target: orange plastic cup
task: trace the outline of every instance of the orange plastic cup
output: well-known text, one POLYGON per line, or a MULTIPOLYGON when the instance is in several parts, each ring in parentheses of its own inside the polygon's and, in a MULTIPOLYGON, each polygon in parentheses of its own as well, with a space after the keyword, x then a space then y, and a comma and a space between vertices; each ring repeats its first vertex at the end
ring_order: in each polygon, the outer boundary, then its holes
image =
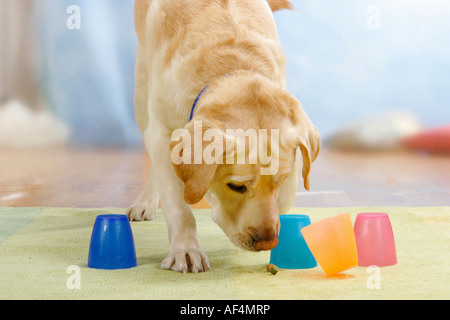
POLYGON ((347 212, 336 216, 325 219, 305 227, 301 231, 306 242, 313 255, 327 276, 331 276, 356 266, 358 265, 357 247, 353 228, 350 216, 347 212))

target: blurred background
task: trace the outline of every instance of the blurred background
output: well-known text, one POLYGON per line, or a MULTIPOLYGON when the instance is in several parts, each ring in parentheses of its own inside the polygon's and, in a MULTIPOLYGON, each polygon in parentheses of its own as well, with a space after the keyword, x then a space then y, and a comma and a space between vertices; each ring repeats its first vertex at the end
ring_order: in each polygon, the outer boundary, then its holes
MULTIPOLYGON (((358 1, 292 0, 297 10, 275 12, 275 18, 287 60, 288 88, 302 103, 305 109, 322 134, 324 148, 332 150, 386 151, 410 149, 448 155, 450 147, 450 40, 450 2, 446 0, 362 0, 358 1)), ((142 149, 142 138, 135 121, 133 107, 136 38, 133 21, 134 0, 0 0, 0 146, 3 150, 60 146, 96 148, 109 147, 142 149)))
MULTIPOLYGON (((357 1, 293 0, 296 11, 279 11, 275 16, 282 44, 287 57, 288 88, 300 100, 326 140, 359 121, 379 116, 382 125, 386 114, 396 114, 392 129, 403 130, 400 134, 414 133, 423 127, 443 126, 450 123, 450 91, 448 87, 450 76, 450 3, 445 0, 397 0, 357 1)), ((46 111, 62 122, 54 132, 43 124, 37 130, 61 137, 49 137, 50 142, 69 139, 70 143, 84 145, 136 145, 142 142, 136 126, 133 111, 134 69, 136 41, 133 20, 134 1, 130 0, 2 0, 0 6, 0 102, 12 112, 2 111, 2 136, 13 136, 2 143, 13 144, 16 132, 6 132, 6 116, 16 119, 13 111, 24 113, 20 106, 33 111, 46 111)))
MULTIPOLYGON (((1 102, 20 101, 25 108, 38 111, 48 111, 68 129, 53 130, 49 134, 60 135, 63 141, 68 139, 71 144, 88 146, 109 145, 131 145, 140 143, 140 136, 135 124, 133 111, 134 65, 136 41, 133 20, 133 9, 134 1, 115 0, 77 1, 27 0, 1 0, 0 36, 1 56, 0 62, 2 71, 0 75, 1 102)), ((19 108, 15 102, 13 106, 19 113, 19 108)))
MULTIPOLYGON (((416 132, 420 128, 442 126, 450 123, 450 92, 448 88, 450 77, 450 3, 445 0, 365 0, 357 1, 293 0, 296 11, 279 11, 274 15, 287 59, 289 90, 299 99, 324 138, 329 138, 357 121, 393 113, 404 121, 406 133, 416 132)), ((133 21, 133 0, 2 0, 0 6, 0 103, 18 112, 22 111, 15 101, 28 110, 48 112, 61 122, 59 129, 49 133, 60 135, 60 140, 68 139, 70 143, 84 145, 136 145, 142 142, 136 126, 133 111, 134 69, 136 40, 133 21)), ((14 113, 2 111, 1 118, 14 117, 14 113)), ((46 132, 45 124, 41 124, 40 130, 46 132)), ((8 135, 4 127, 1 135, 8 135)), ((50 141, 60 141, 54 137, 50 141)))

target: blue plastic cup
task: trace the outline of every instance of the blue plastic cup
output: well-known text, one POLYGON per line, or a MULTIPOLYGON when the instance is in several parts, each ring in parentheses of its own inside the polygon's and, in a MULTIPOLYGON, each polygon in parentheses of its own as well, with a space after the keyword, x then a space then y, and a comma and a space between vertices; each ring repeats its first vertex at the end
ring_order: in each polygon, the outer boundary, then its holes
POLYGON ((305 269, 317 267, 317 262, 315 259, 306 243, 300 230, 305 227, 311 224, 309 216, 305 215, 293 215, 288 214, 284 215, 280 215, 280 226, 279 243, 275 248, 271 250, 270 258, 270 262, 280 268, 289 269, 305 269))
POLYGON ((98 269, 125 269, 135 267, 137 263, 133 236, 130 224, 127 215, 118 215, 111 214, 107 215, 98 215, 96 218, 91 238, 88 262, 88 267, 98 269))

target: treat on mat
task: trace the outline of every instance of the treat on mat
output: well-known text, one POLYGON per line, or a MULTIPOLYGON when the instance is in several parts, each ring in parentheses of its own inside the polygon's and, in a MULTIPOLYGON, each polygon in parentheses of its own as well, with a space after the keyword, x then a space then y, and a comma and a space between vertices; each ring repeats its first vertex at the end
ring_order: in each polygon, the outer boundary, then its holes
POLYGON ((267 268, 267 271, 274 275, 279 271, 279 269, 276 265, 272 264, 268 264, 266 268, 267 268))

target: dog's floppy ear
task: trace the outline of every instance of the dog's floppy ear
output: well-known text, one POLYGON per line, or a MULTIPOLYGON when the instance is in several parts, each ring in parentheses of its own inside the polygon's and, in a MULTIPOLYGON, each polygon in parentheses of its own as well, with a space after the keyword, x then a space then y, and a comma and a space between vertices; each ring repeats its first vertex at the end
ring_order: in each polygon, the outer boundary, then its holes
POLYGON ((320 150, 320 135, 316 127, 308 121, 309 122, 306 126, 296 137, 296 144, 300 149, 302 154, 303 160, 303 164, 302 175, 304 182, 304 186, 306 190, 309 190, 309 175, 311 164, 317 157, 320 150))
MULTIPOLYGON (((195 204, 201 200, 208 190, 213 179, 219 163, 216 158, 223 159, 223 153, 220 153, 220 149, 215 159, 204 159, 203 154, 205 147, 214 143, 207 144, 203 143, 205 135, 205 131, 213 128, 204 121, 191 121, 182 129, 176 129, 172 135, 172 141, 170 145, 172 162, 176 174, 184 182, 184 199, 187 204, 195 204)), ((219 145, 223 142, 214 141, 219 145)), ((218 129, 214 132, 220 132, 218 129)))
POLYGON ((291 105, 290 114, 290 119, 293 126, 291 133, 287 136, 293 136, 293 147, 295 148, 299 147, 301 151, 303 159, 303 164, 302 175, 304 182, 304 186, 306 190, 309 190, 309 174, 312 162, 316 159, 320 150, 321 143, 320 140, 320 135, 317 128, 312 123, 306 113, 303 109, 300 102, 296 101, 291 105))

